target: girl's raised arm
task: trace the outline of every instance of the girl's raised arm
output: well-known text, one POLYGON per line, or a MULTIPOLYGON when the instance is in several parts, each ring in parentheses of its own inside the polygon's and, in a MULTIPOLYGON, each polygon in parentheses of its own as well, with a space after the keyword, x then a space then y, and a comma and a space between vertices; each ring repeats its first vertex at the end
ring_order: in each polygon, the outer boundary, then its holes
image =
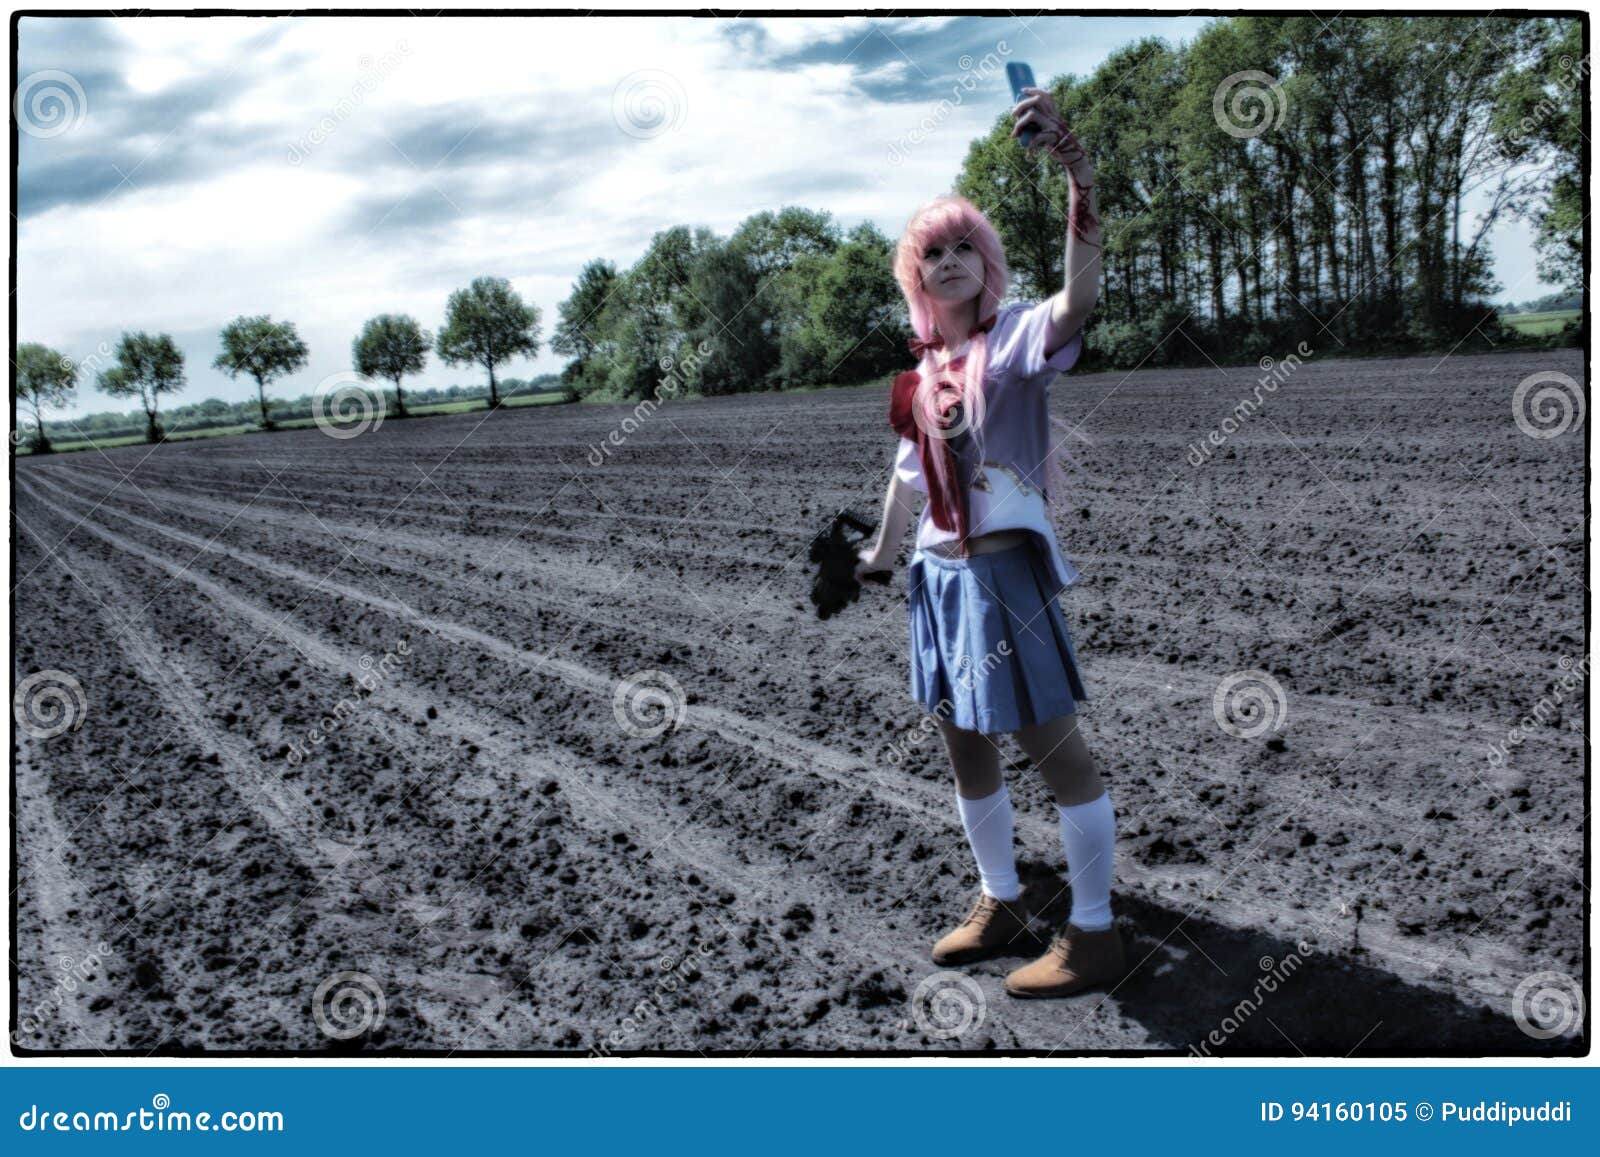
POLYGON ((1039 130, 1028 147, 1030 157, 1035 148, 1041 148, 1064 169, 1069 181, 1069 204, 1064 257, 1064 288, 1051 298, 1050 326, 1044 347, 1047 356, 1065 345, 1082 327, 1098 302, 1102 272, 1102 231, 1095 207, 1095 172, 1087 154, 1056 109, 1051 94, 1037 88, 1027 88, 1028 95, 1012 109, 1017 119, 1011 135, 1017 138, 1025 126, 1034 125, 1039 130))

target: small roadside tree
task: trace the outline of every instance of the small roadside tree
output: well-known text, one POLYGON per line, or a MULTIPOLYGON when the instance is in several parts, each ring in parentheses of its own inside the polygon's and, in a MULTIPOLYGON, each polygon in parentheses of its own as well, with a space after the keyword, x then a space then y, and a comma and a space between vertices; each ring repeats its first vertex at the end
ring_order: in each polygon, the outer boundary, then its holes
POLYGON ((490 409, 499 406, 495 367, 519 355, 535 356, 539 351, 540 309, 524 302, 505 278, 484 276, 474 279, 468 288, 455 291, 449 299, 445 326, 437 337, 437 353, 448 364, 481 364, 489 371, 490 409))
POLYGON ((159 442, 162 437, 157 414, 160 394, 180 391, 185 385, 184 358, 171 337, 165 334, 151 335, 141 331, 123 334, 115 352, 116 364, 99 374, 97 384, 102 391, 113 397, 137 397, 147 416, 147 442, 159 442))
POLYGON ((254 378, 258 387, 258 401, 262 427, 273 429, 265 398, 265 386, 277 378, 304 368, 308 359, 308 349, 298 336, 292 321, 273 322, 268 315, 235 318, 221 333, 223 349, 212 365, 234 378, 244 373, 254 378))
POLYGON ((414 318, 401 314, 384 314, 370 319, 353 343, 353 360, 356 371, 365 376, 393 380, 396 392, 397 415, 402 418, 407 417, 400 383, 403 375, 421 373, 433 340, 414 318))
POLYGON ((18 347, 12 397, 16 403, 28 405, 34 411, 35 435, 32 452, 38 454, 51 453, 52 449, 45 431, 42 410, 45 405, 62 406, 71 402, 77 382, 78 368, 68 357, 40 343, 23 343, 18 347))

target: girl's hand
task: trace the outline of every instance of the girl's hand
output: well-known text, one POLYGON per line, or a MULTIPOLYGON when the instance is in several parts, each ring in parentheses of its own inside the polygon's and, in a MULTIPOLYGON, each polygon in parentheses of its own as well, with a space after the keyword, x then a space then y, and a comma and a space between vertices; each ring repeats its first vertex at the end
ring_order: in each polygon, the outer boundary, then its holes
POLYGON ((855 579, 859 582, 863 580, 864 576, 870 573, 892 571, 894 564, 894 558, 886 559, 880 556, 876 547, 863 547, 857 552, 858 562, 854 574, 855 579))
POLYGON ((1091 183, 1092 169, 1086 153, 1057 110, 1050 92, 1035 87, 1024 88, 1027 95, 1013 107, 1012 115, 1017 118, 1010 135, 1017 139, 1025 126, 1036 126, 1038 130, 1026 150, 1026 156, 1033 157, 1035 148, 1041 148, 1083 183, 1091 183))

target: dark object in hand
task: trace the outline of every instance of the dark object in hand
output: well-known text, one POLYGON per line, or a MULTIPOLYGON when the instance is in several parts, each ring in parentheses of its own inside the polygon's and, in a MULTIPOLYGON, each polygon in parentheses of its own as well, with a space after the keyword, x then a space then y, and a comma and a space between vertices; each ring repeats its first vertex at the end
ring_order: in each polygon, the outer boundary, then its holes
MULTIPOLYGON (((809 559, 818 566, 810 596, 820 619, 827 619, 858 598, 861 588, 856 571, 861 562, 859 551, 876 528, 845 509, 835 515, 826 529, 815 536, 810 546, 809 559)), ((867 573, 868 580, 882 585, 890 582, 890 571, 867 573)))

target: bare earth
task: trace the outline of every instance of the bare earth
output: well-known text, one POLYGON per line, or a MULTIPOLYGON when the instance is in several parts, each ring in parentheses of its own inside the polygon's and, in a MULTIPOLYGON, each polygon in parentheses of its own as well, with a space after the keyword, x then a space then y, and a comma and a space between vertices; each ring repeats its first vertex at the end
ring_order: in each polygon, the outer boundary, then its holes
MULTIPOLYGON (((1582 1034, 1540 1039, 1515 1023, 1512 993, 1534 973, 1563 972, 1584 986, 1586 687, 1569 696, 1498 765, 1487 754, 1586 652, 1585 428, 1537 440, 1511 420, 1516 383, 1546 369, 1583 379, 1581 351, 1313 363, 1299 369, 1200 467, 1186 457, 1256 386, 1257 368, 1070 375, 1052 387, 1053 406, 1084 429, 1063 545, 1086 577, 1063 600, 1091 693, 1084 725, 1118 809, 1117 911, 1135 970, 1116 989, 1049 1003, 1008 999, 1000 979, 1028 953, 987 961, 930 1003, 928 945, 963 913, 977 887, 946 760, 908 693, 904 571, 825 624, 811 613, 806 540, 840 506, 877 517, 893 451, 883 388, 670 403, 636 423, 631 406, 566 406, 399 422, 342 441, 310 430, 18 461, 14 473, 14 674, 66 671, 83 689, 81 727, 43 739, 16 728, 16 964, 23 1048, 170 1053, 183 1050, 968 1051, 1206 1050, 1216 1055, 1570 1054, 1588 1049, 1582 1034), (1263 670, 1285 691, 1279 729, 1241 739, 1218 725, 1212 695, 1226 675, 1263 670), (654 737, 623 725, 615 703, 642 671, 670 675, 685 696, 676 726, 654 737), (355 1014, 358 1036, 326 1031, 355 1014)), ((1022 875, 1059 922, 1070 908, 1049 794, 1009 740, 1022 875)))

